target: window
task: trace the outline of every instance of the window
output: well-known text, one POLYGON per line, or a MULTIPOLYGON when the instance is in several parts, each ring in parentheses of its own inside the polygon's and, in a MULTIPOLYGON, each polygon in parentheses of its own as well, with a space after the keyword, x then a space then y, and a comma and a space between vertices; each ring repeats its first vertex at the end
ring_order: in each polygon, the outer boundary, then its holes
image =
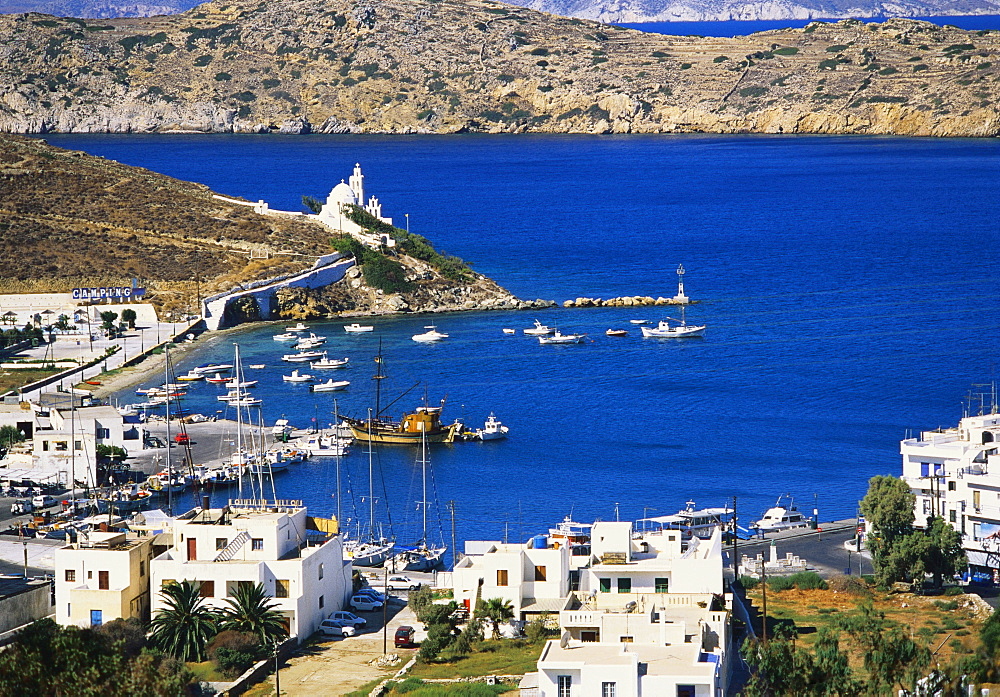
POLYGON ((145 561, 140 559, 139 564, 139 573, 140 577, 144 577, 145 575, 145 561))
POLYGON ((213 598, 215 594, 214 593, 214 581, 201 581, 199 590, 201 598, 213 598))
POLYGON ((71 583, 76 581, 76 573, 75 569, 65 569, 65 581, 71 583))
POLYGON ((619 594, 624 594, 631 593, 631 579, 627 577, 617 579, 617 590, 619 594))
POLYGON ((109 585, 109 571, 98 571, 98 584, 99 590, 108 590, 110 586, 109 585))
POLYGON ((228 544, 228 538, 216 538, 215 543, 215 547, 217 551, 223 550, 228 544))
POLYGON ((534 575, 534 581, 546 581, 546 566, 535 566, 534 575))
POLYGON ((611 579, 607 578, 599 578, 599 592, 604 593, 609 593, 611 590, 611 579))
POLYGON ((320 563, 318 567, 318 579, 321 580, 324 578, 324 564, 320 563))
POLYGON ((616 697, 616 683, 612 682, 603 682, 602 685, 601 697, 616 697))
POLYGON ((96 437, 102 439, 106 439, 110 438, 110 429, 106 428, 97 428, 96 437))
POLYGON ((696 697, 696 691, 695 686, 691 685, 678 685, 676 693, 677 697, 696 697))
POLYGON ((949 513, 949 520, 952 524, 953 523, 957 522, 956 510, 950 510, 949 513))
POLYGON ((49 441, 43 441, 42 444, 42 450, 46 452, 49 451, 49 441))
POLYGON ((497 586, 502 587, 508 586, 508 570, 504 569, 499 569, 501 570, 497 570, 497 586))
POLYGON ((633 636, 621 636, 620 638, 620 642, 623 643, 633 643, 634 639, 633 636))
POLYGON ((599 632, 595 630, 582 630, 580 636, 582 642, 591 643, 599 641, 599 632))
POLYGON ((957 483, 954 481, 949 481, 948 484, 948 490, 951 491, 956 491, 957 489, 957 483))
POLYGON ((572 676, 564 675, 559 675, 557 678, 557 697, 571 697, 572 676))
POLYGON ((93 576, 93 572, 92 570, 88 570, 87 575, 88 580, 92 580, 93 576))
POLYGON ((90 623, 92 627, 98 627, 102 625, 103 621, 103 614, 102 610, 91 610, 90 613, 91 619, 90 623))
POLYGON ((275 580, 275 598, 288 598, 289 596, 290 580, 275 580))
POLYGON ((261 538, 252 538, 252 551, 262 551, 264 548, 264 540, 261 538))
POLYGON ((981 506, 981 493, 979 490, 975 490, 972 492, 973 496, 973 506, 976 510, 978 512, 981 506))
POLYGON ((655 578, 654 587, 656 593, 669 593, 669 578, 655 578))
POLYGON ((325 603, 325 599, 323 595, 319 595, 319 608, 323 610, 325 603))
POLYGON ((82 441, 78 440, 74 441, 74 449, 78 451, 82 450, 83 449, 82 445, 82 441))
POLYGON ((68 441, 57 441, 53 443, 56 451, 64 451, 68 450, 68 441))
POLYGON ((161 589, 166 587, 177 582, 173 579, 164 579, 161 583, 161 589))

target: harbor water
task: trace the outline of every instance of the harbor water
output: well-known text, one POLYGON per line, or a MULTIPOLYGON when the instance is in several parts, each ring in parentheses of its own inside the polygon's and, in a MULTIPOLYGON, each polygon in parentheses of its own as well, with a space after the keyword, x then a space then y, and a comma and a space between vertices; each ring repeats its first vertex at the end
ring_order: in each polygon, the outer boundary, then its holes
MULTIPOLYGON (((443 502, 454 501, 457 538, 526 540, 569 514, 582 521, 674 513, 692 499, 700 506, 720 506, 736 497, 745 524, 787 492, 809 512, 817 501, 823 521, 851 517, 871 475, 900 473, 899 440, 919 430, 954 425, 968 406, 967 394, 997 378, 1000 142, 993 140, 738 136, 300 136, 47 136, 48 141, 205 184, 222 193, 267 201, 275 208, 299 211, 302 194, 322 197, 360 161, 367 185, 399 227, 409 226, 521 296, 561 301, 579 296, 674 295, 677 264, 685 265, 689 322, 708 325, 704 339, 644 340, 630 320, 676 315, 676 308, 553 309, 529 313, 472 313, 374 318, 372 334, 346 335, 342 321, 311 322, 332 358, 350 357, 349 369, 310 373, 352 381, 344 393, 318 394, 280 380, 295 367, 278 359, 289 348, 271 338, 292 322, 254 325, 206 340, 177 367, 179 373, 196 364, 232 360, 234 340, 240 342, 244 364, 265 364, 247 375, 259 380, 266 424, 284 415, 298 426, 328 425, 335 410, 362 417, 373 402, 374 359, 380 340, 385 357, 382 405, 400 397, 387 414, 446 399, 443 418, 479 427, 492 410, 511 429, 508 440, 431 447, 432 494, 449 545, 451 521, 443 502), (564 330, 589 333, 592 344, 546 347, 520 333, 536 319, 564 330), (422 346, 409 338, 434 322, 450 339, 422 346), (603 336, 612 327, 631 330, 625 339, 603 336)), ((415 449, 385 447, 374 454, 377 507, 402 542, 415 540, 420 516, 420 467, 415 449)), ((317 515, 336 510, 335 461, 315 460, 277 476, 279 496, 303 499, 317 515)), ((344 512, 367 518, 368 456, 356 446, 342 470, 344 512)), ((214 415, 220 389, 204 384, 192 388, 186 407, 214 415)))

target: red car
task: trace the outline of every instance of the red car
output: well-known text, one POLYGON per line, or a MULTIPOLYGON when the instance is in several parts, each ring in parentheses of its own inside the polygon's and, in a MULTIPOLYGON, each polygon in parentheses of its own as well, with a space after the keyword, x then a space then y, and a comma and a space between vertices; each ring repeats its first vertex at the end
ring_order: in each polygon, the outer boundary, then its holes
POLYGON ((408 626, 400 626, 396 631, 394 637, 394 643, 395 647, 407 647, 412 646, 415 633, 414 627, 408 626))
POLYGON ((174 439, 177 444, 184 445, 190 444, 190 439, 187 433, 182 432, 175 435, 174 439))

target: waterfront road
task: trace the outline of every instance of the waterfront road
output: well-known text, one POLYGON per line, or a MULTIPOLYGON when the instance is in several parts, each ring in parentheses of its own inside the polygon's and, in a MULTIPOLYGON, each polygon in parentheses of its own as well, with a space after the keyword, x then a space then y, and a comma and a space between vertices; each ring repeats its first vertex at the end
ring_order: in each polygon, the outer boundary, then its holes
MULTIPOLYGON (((783 558, 790 553, 803 559, 809 567, 825 578, 844 573, 850 568, 852 575, 872 573, 870 555, 864 548, 859 555, 852 546, 845 546, 846 541, 855 539, 856 520, 849 519, 822 523, 819 530, 804 528, 768 535, 762 539, 738 542, 737 551, 740 558, 755 557, 760 554, 769 559, 769 548, 773 542, 776 548, 778 558, 783 558)), ((726 550, 731 565, 733 547, 727 545, 726 550)))

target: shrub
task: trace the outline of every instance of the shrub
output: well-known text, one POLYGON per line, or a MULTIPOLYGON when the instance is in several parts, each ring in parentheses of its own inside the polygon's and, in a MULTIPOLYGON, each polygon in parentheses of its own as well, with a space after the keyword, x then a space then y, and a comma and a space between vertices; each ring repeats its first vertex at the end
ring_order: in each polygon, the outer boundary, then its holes
POLYGON ((753 589, 757 587, 760 583, 760 579, 750 576, 744 576, 746 575, 740 577, 740 582, 744 589, 748 591, 753 589))
POLYGON ((259 654, 260 646, 256 636, 251 633, 226 630, 218 633, 206 647, 206 653, 209 659, 218 662, 217 654, 219 650, 225 649, 233 652, 250 654, 253 659, 259 654))
POLYGON ((749 87, 739 90, 739 94, 744 97, 750 97, 752 98, 759 97, 765 94, 769 90, 765 87, 757 86, 752 86, 754 87, 749 87))
POLYGON ((794 585, 791 577, 778 576, 776 577, 769 577, 767 580, 767 584, 769 589, 775 592, 779 592, 792 589, 794 585))
POLYGON ((679 66, 681 70, 686 70, 691 68, 693 64, 689 63, 683 63, 679 66))
POLYGON ((838 53, 843 51, 847 49, 849 45, 836 44, 838 45, 832 45, 826 48, 826 52, 834 53, 838 53))
POLYGON ((216 657, 215 661, 221 672, 228 677, 235 677, 240 675, 248 669, 254 662, 254 655, 251 653, 223 647, 216 650, 216 657))
POLYGON ((721 63, 730 60, 729 56, 721 55, 713 59, 713 63, 721 63))
POLYGON ((830 578, 827 582, 827 588, 834 591, 845 593, 852 595, 866 595, 870 592, 868 584, 861 578, 854 576, 838 575, 830 578))
POLYGON ((531 55, 540 56, 548 56, 550 51, 546 48, 536 48, 530 52, 531 55))
POLYGON ((228 81, 232 79, 232 76, 228 73, 224 72, 220 72, 216 74, 214 79, 217 81, 228 81))
POLYGON ((964 590, 959 586, 950 586, 945 588, 943 592, 944 595, 949 597, 963 595, 965 594, 964 590))
POLYGON ((899 72, 895 67, 890 66, 878 71, 880 75, 886 76, 899 72))
POLYGON ((425 684, 424 682, 418 678, 411 676, 406 678, 403 682, 394 685, 393 690, 394 694, 405 694, 416 690, 425 684))
POLYGON ((789 579, 794 586, 800 590, 814 590, 819 589, 826 590, 827 584, 817 573, 807 571, 794 574, 789 579))
POLYGON ((211 55, 202 55, 196 58, 193 63, 197 67, 203 67, 207 65, 212 62, 213 58, 211 55))
POLYGON ((414 612, 418 619, 422 617, 424 610, 433 603, 433 591, 428 585, 422 585, 418 590, 414 591, 409 594, 408 605, 414 612))
POLYGON ((958 601, 934 601, 933 605, 940 610, 948 612, 956 610, 958 607, 958 601))
POLYGON ((553 634, 553 630, 549 627, 549 619, 547 614, 543 614, 538 618, 528 623, 525 629, 525 634, 529 643, 534 644, 539 644, 545 641, 553 634))
POLYGON ((798 53, 799 49, 796 47, 782 47, 772 50, 773 54, 778 55, 790 56, 798 53))

